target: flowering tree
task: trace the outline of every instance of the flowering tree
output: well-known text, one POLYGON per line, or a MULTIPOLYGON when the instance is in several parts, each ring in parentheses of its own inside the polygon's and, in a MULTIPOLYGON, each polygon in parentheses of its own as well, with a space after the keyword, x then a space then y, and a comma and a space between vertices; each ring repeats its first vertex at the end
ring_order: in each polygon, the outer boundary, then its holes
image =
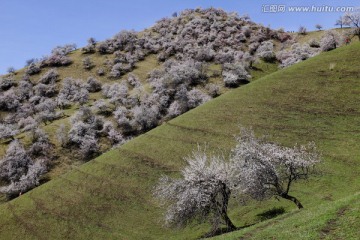
POLYGON ((256 138, 252 130, 242 129, 242 135, 237 138, 237 144, 233 151, 233 156, 231 162, 233 170, 233 175, 235 180, 234 185, 238 186, 245 193, 258 200, 262 200, 274 196, 283 198, 291 201, 295 203, 299 209, 304 207, 297 198, 289 194, 292 184, 296 181, 304 179, 308 179, 313 172, 314 166, 320 162, 320 155, 317 150, 314 143, 310 143, 306 146, 296 146, 292 148, 285 147, 272 143, 267 143, 262 139, 256 138))
POLYGON ((206 219, 211 220, 213 227, 213 231, 218 230, 221 223, 225 224, 228 230, 233 230, 236 228, 228 216, 227 212, 228 204, 231 193, 231 188, 229 179, 230 173, 229 164, 224 160, 223 156, 209 156, 203 151, 199 149, 194 151, 191 157, 184 158, 188 165, 181 171, 181 179, 175 179, 165 176, 161 178, 158 185, 156 186, 154 194, 168 209, 165 216, 166 223, 169 225, 183 226, 195 219, 202 221, 206 219))
POLYGON ((352 32, 353 36, 357 36, 359 39, 360 41, 360 11, 354 11, 356 12, 349 13, 344 16, 345 21, 353 28, 352 32))
POLYGON ((14 140, 14 136, 19 132, 16 126, 17 125, 1 124, 0 125, 0 139, 5 139, 12 138, 10 139, 14 140))
POLYGON ((316 30, 317 28, 319 32, 323 27, 321 24, 316 24, 315 26, 316 30))
POLYGON ((13 140, 10 144, 3 159, 0 160, 0 178, 3 180, 8 182, 19 181, 22 175, 26 174, 27 171, 29 166, 32 162, 31 158, 28 155, 25 150, 23 146, 18 140, 13 140))
POLYGON ((329 31, 327 31, 323 36, 320 43, 321 49, 323 51, 329 51, 335 49, 340 45, 341 41, 340 42, 341 37, 339 33, 335 31, 331 30, 329 31))

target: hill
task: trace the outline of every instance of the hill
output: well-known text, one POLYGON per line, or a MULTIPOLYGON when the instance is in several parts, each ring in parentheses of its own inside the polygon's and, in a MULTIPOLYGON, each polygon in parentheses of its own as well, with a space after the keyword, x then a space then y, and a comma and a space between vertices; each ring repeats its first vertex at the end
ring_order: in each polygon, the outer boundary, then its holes
POLYGON ((179 16, 161 19, 153 26, 141 32, 123 31, 101 43, 89 38, 89 45, 79 49, 71 44, 54 48, 50 55, 43 58, 30 60, 25 68, 0 77, 0 156, 0 190, 3 200, 10 199, 60 175, 72 168, 90 160, 116 146, 120 145, 177 116, 206 102, 229 90, 259 78, 278 69, 275 55, 281 44, 290 44, 291 38, 289 34, 261 26, 246 18, 217 9, 184 10, 179 16), (12 155, 17 156, 13 162, 12 155))
POLYGON ((30 239, 100 239, 194 239, 203 235, 209 227, 205 224, 197 225, 181 230, 163 228, 161 220, 162 211, 152 197, 151 192, 153 187, 161 174, 175 174, 185 164, 181 159, 199 144, 208 143, 209 151, 216 150, 229 151, 235 143, 233 135, 238 133, 240 123, 244 126, 252 126, 257 134, 269 134, 273 141, 289 146, 314 140, 324 156, 323 174, 306 183, 296 184, 293 192, 304 204, 305 210, 297 211, 291 204, 273 199, 262 203, 252 202, 245 206, 240 206, 233 200, 230 209, 230 216, 238 227, 254 225, 229 235, 229 239, 243 236, 247 238, 271 238, 284 239, 292 237, 304 239, 331 238, 338 236, 353 236, 358 216, 357 212, 338 210, 347 205, 349 209, 357 209, 359 186, 355 184, 359 179, 360 166, 359 161, 360 116, 359 99, 360 85, 358 80, 360 73, 358 67, 360 57, 352 53, 360 51, 360 44, 356 43, 321 55, 266 76, 242 87, 228 92, 207 103, 176 118, 128 142, 119 148, 105 153, 99 157, 31 191, 12 201, 0 206, 1 239, 25 238, 30 239), (260 216, 272 209, 282 207, 286 213, 278 218, 259 224, 260 216), (343 216, 333 223, 334 213, 343 216))

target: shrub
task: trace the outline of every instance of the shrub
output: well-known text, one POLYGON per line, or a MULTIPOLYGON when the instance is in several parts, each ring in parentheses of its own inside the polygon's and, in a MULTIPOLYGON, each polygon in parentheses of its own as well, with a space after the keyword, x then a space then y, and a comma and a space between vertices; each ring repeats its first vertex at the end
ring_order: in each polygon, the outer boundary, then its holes
POLYGON ((88 91, 94 93, 92 92, 97 92, 101 91, 102 87, 101 84, 102 83, 95 78, 91 77, 90 77, 87 79, 86 88, 88 91))
POLYGON ((127 80, 130 85, 135 88, 137 88, 141 86, 141 83, 138 77, 134 74, 131 74, 131 72, 128 76, 128 80, 127 80))
POLYGON ((298 33, 302 35, 306 35, 307 34, 307 30, 306 27, 302 26, 300 26, 298 32, 298 33))
POLYGON ((188 107, 191 109, 196 107, 210 100, 211 99, 208 95, 197 89, 192 89, 187 93, 188 103, 188 107))
POLYGON ((113 122, 108 121, 104 123, 104 127, 103 131, 106 135, 109 140, 110 140, 113 145, 118 144, 120 144, 124 142, 124 138, 122 134, 115 129, 112 123, 113 122))
POLYGON ((223 72, 222 74, 224 82, 226 87, 237 87, 243 82, 247 82, 251 77, 248 73, 245 68, 240 62, 234 64, 230 64, 228 63, 223 65, 223 72))
POLYGON ((51 154, 52 146, 49 139, 48 135, 40 128, 34 128, 30 133, 30 137, 32 144, 28 151, 28 152, 32 158, 36 158, 41 157, 44 159, 48 158, 51 154))
POLYGON ((20 105, 20 99, 19 97, 13 89, 11 89, 1 94, 0 95, 0 109, 6 111, 16 111, 16 110, 20 105))
POLYGON ((22 101, 24 100, 28 100, 30 98, 34 95, 33 86, 32 82, 21 80, 17 89, 17 93, 19 97, 22 101))
POLYGON ((320 48, 320 43, 315 39, 311 39, 309 42, 309 46, 313 48, 320 48))
POLYGON ((105 75, 105 71, 104 68, 98 68, 97 71, 97 75, 100 76, 104 76, 105 75))
POLYGON ((209 95, 214 98, 220 95, 221 93, 220 88, 217 84, 209 83, 211 84, 207 84, 206 87, 205 87, 209 95))
POLYGON ((55 67, 66 66, 70 65, 72 62, 71 58, 67 56, 58 54, 54 54, 50 56, 42 61, 42 64, 45 66, 55 67))
POLYGON ((90 159, 98 155, 100 151, 100 147, 99 146, 96 138, 92 136, 87 135, 86 134, 80 144, 80 154, 81 154, 83 159, 86 160, 90 159))
POLYGON ((130 64, 116 63, 112 68, 109 74, 110 77, 114 78, 118 78, 126 73, 131 71, 134 67, 130 64))
POLYGON ((39 83, 33 88, 35 92, 35 95, 42 97, 46 97, 50 98, 56 96, 58 94, 58 90, 56 85, 54 84, 50 84, 46 85, 46 84, 39 83))
POLYGON ((29 131, 34 129, 38 127, 38 124, 33 117, 29 116, 28 117, 20 119, 18 123, 19 130, 20 129, 22 129, 22 131, 29 131))
POLYGON ((321 40, 320 44, 322 52, 323 51, 329 51, 337 48, 337 46, 339 46, 341 41, 339 40, 341 39, 340 34, 335 31, 331 30, 330 31, 326 31, 321 40))
POLYGON ((40 77, 39 82, 45 84, 55 84, 55 83, 58 79, 59 75, 57 71, 58 70, 52 69, 50 69, 50 70, 46 72, 43 76, 40 77))
POLYGON ((93 68, 94 67, 94 63, 92 61, 90 57, 85 57, 82 61, 83 67, 84 69, 89 70, 93 68))
POLYGON ((319 53, 319 49, 312 48, 307 44, 301 45, 297 43, 292 45, 290 50, 285 50, 278 52, 276 56, 279 61, 281 62, 280 67, 287 67, 299 62, 307 59, 319 53))
POLYGON ((316 23, 315 28, 318 29, 319 32, 323 27, 322 25, 318 24, 317 25, 316 23))
POLYGON ((7 195, 8 199, 10 199, 17 196, 21 193, 24 193, 39 185, 40 183, 40 177, 46 173, 47 172, 46 159, 39 159, 34 163, 30 164, 28 168, 27 173, 21 176, 21 178, 17 181, 12 181, 8 186, 4 186, 0 188, 0 192, 4 193, 7 195))
POLYGON ((122 133, 127 135, 131 133, 133 133, 134 129, 132 125, 131 126, 130 121, 128 117, 130 114, 129 110, 122 106, 119 106, 113 113, 115 119, 122 133))
POLYGON ((53 49, 52 50, 52 55, 60 55, 64 56, 75 50, 76 50, 77 47, 76 44, 66 44, 63 46, 58 46, 53 49))
POLYGON ((41 70, 40 66, 39 65, 35 63, 31 63, 27 68, 26 70, 26 74, 30 75, 34 75, 40 72, 41 70))
POLYGON ((15 68, 13 67, 8 67, 7 70, 8 73, 11 74, 15 74, 16 72, 15 68))
POLYGON ((93 103, 95 104, 93 105, 99 115, 100 114, 107 116, 110 116, 114 110, 112 106, 104 100, 102 99, 100 99, 93 103))
POLYGON ((63 81, 63 85, 58 97, 58 102, 67 102, 62 99, 64 99, 71 102, 77 102, 81 104, 79 105, 82 105, 88 101, 89 93, 88 89, 87 91, 87 86, 80 80, 76 80, 72 78, 67 78, 63 81))
POLYGON ((9 77, 0 77, 0 88, 2 91, 6 91, 10 89, 11 87, 16 86, 16 83, 13 78, 9 77))
POLYGON ((96 49, 96 41, 95 39, 91 37, 90 39, 89 37, 88 41, 87 39, 88 45, 86 46, 82 49, 83 53, 94 53, 96 49))
POLYGON ((14 140, 14 136, 19 132, 16 126, 15 125, 5 124, 0 124, 0 139, 6 139, 10 138, 10 139, 14 140))
POLYGON ((107 41, 101 42, 97 45, 97 49, 100 54, 106 54, 113 53, 114 51, 113 47, 110 40, 105 40, 107 41))
POLYGON ((267 62, 271 62, 275 60, 276 58, 274 51, 274 46, 272 41, 265 41, 261 43, 261 44, 257 50, 257 55, 262 59, 267 62))
POLYGON ((29 165, 32 163, 32 159, 28 155, 25 150, 22 144, 17 140, 13 140, 10 144, 3 159, 1 159, 0 164, 0 178, 7 182, 15 182, 19 181, 21 177, 27 173, 29 165))
POLYGON ((174 117, 178 116, 187 111, 187 106, 186 106, 182 103, 176 100, 177 101, 172 102, 169 107, 168 110, 168 115, 170 118, 174 118, 174 117))
POLYGON ((124 83, 124 81, 119 84, 120 83, 111 84, 113 85, 108 84, 104 84, 102 88, 102 92, 105 97, 110 98, 110 102, 113 103, 124 103, 126 99, 128 96, 128 88, 125 81, 124 83))
POLYGON ((133 119, 131 123, 133 129, 137 129, 138 132, 144 132, 153 128, 157 126, 159 114, 158 107, 154 105, 150 106, 140 105, 141 106, 136 106, 131 110, 132 116, 133 114, 133 119))

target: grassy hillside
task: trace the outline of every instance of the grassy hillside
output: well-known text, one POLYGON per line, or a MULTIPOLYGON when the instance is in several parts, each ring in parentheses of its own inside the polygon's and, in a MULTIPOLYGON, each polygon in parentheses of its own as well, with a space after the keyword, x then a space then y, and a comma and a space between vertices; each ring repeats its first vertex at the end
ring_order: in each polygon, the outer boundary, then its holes
MULTIPOLYGON (((264 27, 246 19, 219 9, 210 8, 206 9, 185 10, 178 16, 159 20, 151 27, 141 32, 129 31, 122 31, 112 37, 101 42, 89 41, 87 46, 77 50, 73 44, 55 47, 49 56, 28 61, 28 66, 24 68, 0 77, 0 127, 5 130, 0 130, 0 169, 3 174, 13 172, 2 167, 7 161, 7 150, 11 148, 12 136, 19 141, 32 159, 23 165, 37 163, 44 169, 35 180, 26 184, 19 177, 31 172, 28 165, 16 178, 10 180, 9 176, 0 178, 0 203, 6 201, 5 196, 12 198, 31 189, 41 183, 55 178, 71 169, 109 150, 112 146, 123 143, 223 93, 248 81, 251 73, 251 82, 277 70, 278 62, 273 59, 281 43, 291 39, 289 34, 264 27), (83 113, 82 103, 95 120, 85 123, 79 119, 71 123, 69 117, 83 113), (43 142, 35 142, 41 138, 33 138, 34 129, 39 133, 44 132, 43 142), (89 78, 99 80, 97 88, 86 83, 89 78), (22 188, 10 187, 10 182, 21 184, 22 188), (270 58, 266 60, 263 54, 270 52, 270 58)), ((18 164, 10 164, 16 173, 21 169, 18 164)))
POLYGON ((238 227, 256 224, 249 228, 228 235, 229 239, 241 237, 262 239, 267 238, 285 239, 296 231, 296 236, 303 239, 326 238, 353 236, 358 219, 359 197, 355 193, 359 192, 360 152, 358 145, 360 138, 360 97, 359 68, 360 56, 353 53, 360 51, 360 44, 353 44, 321 55, 270 75, 227 93, 151 131, 132 140, 118 149, 111 150, 98 158, 71 171, 33 190, 12 201, 0 206, 0 239, 7 239, 156 239, 191 239, 198 238, 208 230, 207 224, 193 226, 182 230, 173 230, 162 227, 161 217, 162 211, 151 196, 151 190, 161 174, 175 174, 183 165, 182 157, 188 155, 197 143, 208 143, 209 151, 218 150, 228 151, 234 144, 233 135, 239 131, 238 125, 252 126, 257 134, 270 134, 272 140, 287 145, 315 141, 323 154, 322 176, 294 186, 292 193, 302 201, 305 207, 304 211, 295 210, 295 206, 282 200, 278 201, 273 199, 263 203, 251 202, 246 206, 239 206, 234 200, 231 204, 230 216, 238 227), (261 214, 272 209, 283 207, 286 213, 274 220, 258 224, 261 214), (331 221, 337 213, 342 216, 335 222, 331 221), (333 69, 329 71, 329 65, 337 64, 333 69), (338 211, 345 205, 347 211, 338 211))

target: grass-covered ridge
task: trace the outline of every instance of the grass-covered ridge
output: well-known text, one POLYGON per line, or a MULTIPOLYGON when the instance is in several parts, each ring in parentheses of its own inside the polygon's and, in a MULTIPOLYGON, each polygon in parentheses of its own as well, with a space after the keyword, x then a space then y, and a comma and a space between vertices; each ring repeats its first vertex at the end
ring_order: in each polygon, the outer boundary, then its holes
MULTIPOLYGON (((252 126, 257 134, 269 134, 272 140, 289 146, 314 140, 324 156, 323 175, 308 182, 294 185, 293 193, 304 203, 305 211, 297 211, 292 204, 282 201, 273 200, 263 203, 252 202, 245 206, 238 206, 234 200, 229 210, 230 217, 238 227, 256 224, 259 220, 258 215, 274 208, 284 207, 287 213, 274 220, 280 224, 273 228, 271 224, 253 225, 249 230, 259 228, 254 235, 244 235, 249 238, 286 238, 288 233, 296 231, 303 238, 313 239, 322 237, 329 221, 333 218, 334 206, 340 206, 343 198, 358 199, 355 193, 359 192, 360 152, 358 145, 360 138, 360 110, 359 55, 353 53, 360 52, 360 44, 356 44, 326 53, 272 74, 223 95, 147 133, 136 138, 119 148, 108 152, 96 159, 58 178, 43 185, 0 207, 0 239, 27 239, 194 239, 207 232, 208 226, 198 224, 180 231, 163 228, 161 220, 162 211, 152 197, 151 192, 161 174, 175 174, 183 164, 182 157, 188 155, 197 143, 208 143, 209 151, 216 150, 228 151, 234 144, 233 135, 239 133, 238 125, 252 126), (299 225, 290 224, 295 219, 299 219, 317 207, 330 214, 319 215, 320 220, 303 221, 297 220, 299 225), (330 64, 335 64, 334 70, 329 69, 330 64), (288 228, 285 232, 282 227, 288 228)), ((335 230, 325 233, 325 237, 332 238, 348 232, 350 237, 353 227, 344 227, 346 221, 356 227, 357 212, 346 212, 334 226, 335 230)), ((246 234, 246 230, 241 230, 239 236, 246 234)), ((355 204, 349 204, 349 208, 357 208, 355 204)))

